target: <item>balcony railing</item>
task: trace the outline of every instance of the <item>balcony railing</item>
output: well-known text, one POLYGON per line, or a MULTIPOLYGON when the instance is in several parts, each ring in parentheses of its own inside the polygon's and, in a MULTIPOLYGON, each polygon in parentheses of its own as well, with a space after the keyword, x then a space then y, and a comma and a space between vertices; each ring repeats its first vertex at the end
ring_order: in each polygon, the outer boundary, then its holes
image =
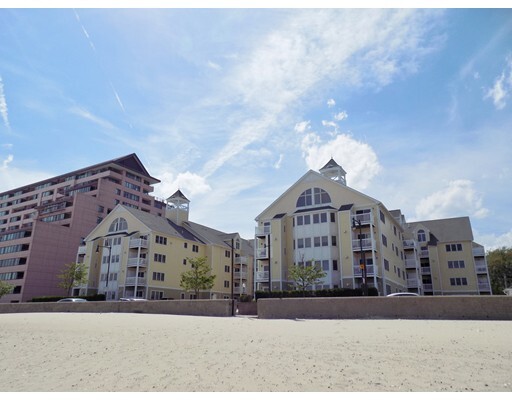
POLYGON ((413 240, 404 240, 403 243, 404 250, 407 249, 414 249, 416 246, 416 242, 413 240))
POLYGON ((269 235, 271 232, 271 227, 269 226, 260 226, 262 227, 257 227, 255 228, 255 232, 256 236, 258 236, 269 235))
POLYGON ((235 257, 234 261, 236 265, 237 264, 247 264, 248 258, 244 256, 240 257, 235 257))
POLYGON ((433 290, 433 285, 431 284, 423 284, 423 287, 424 291, 428 292, 432 292, 433 290))
POLYGON ((421 267, 421 273, 424 275, 429 275, 431 274, 431 270, 430 267, 421 267))
POLYGON ((490 284, 486 282, 479 282, 478 285, 478 290, 483 291, 490 291, 490 284))
POLYGON ((247 279, 248 274, 246 273, 248 272, 234 272, 234 279, 247 279))
POLYGON ((143 239, 140 238, 136 239, 131 239, 129 243, 129 247, 132 248, 139 248, 137 247, 147 248, 148 246, 148 241, 147 239, 143 239))
POLYGON ((258 248, 260 249, 256 249, 256 257, 259 259, 264 259, 268 258, 268 249, 266 248, 258 248))
POLYGON ((138 286, 141 285, 146 285, 147 281, 146 278, 141 278, 140 276, 137 280, 137 277, 127 277, 125 283, 125 285, 134 286, 136 282, 138 286))
POLYGON ((147 259, 145 258, 132 257, 134 258, 129 258, 127 264, 128 267, 145 266, 147 265, 147 259))
POLYGON ((476 268, 476 273, 481 274, 487 274, 488 270, 486 265, 480 265, 482 266, 476 265, 475 270, 476 268))
MULTIPOLYGON (((358 277, 362 276, 362 270, 359 265, 353 267, 353 272, 354 276, 358 277)), ((367 265, 366 267, 367 271, 367 275, 373 275, 374 273, 374 266, 372 265, 367 265)))
POLYGON ((366 238, 364 239, 353 239, 352 242, 352 248, 355 252, 356 251, 360 250, 362 244, 363 251, 364 250, 368 250, 373 248, 375 243, 375 241, 370 238, 366 238))
POLYGON ((258 281, 268 281, 269 279, 269 272, 267 271, 256 271, 255 276, 255 280, 258 281))
POLYGON ((417 279, 411 278, 413 279, 407 279, 407 284, 408 288, 418 288, 420 285, 418 279, 417 279))
POLYGON ((475 257, 483 257, 485 256, 485 252, 484 248, 477 247, 472 249, 473 255, 475 257))
POLYGON ((420 250, 419 252, 419 256, 422 258, 428 258, 429 256, 429 251, 427 250, 420 250))
POLYGON ((417 260, 415 259, 405 259, 405 267, 408 268, 415 268, 417 265, 417 260))
POLYGON ((86 252, 86 247, 85 245, 83 246, 79 246, 78 250, 78 254, 85 254, 86 252))
POLYGON ((366 224, 370 224, 372 219, 372 213, 370 212, 366 213, 356 214, 352 214, 352 219, 353 217, 356 221, 360 221, 362 225, 366 224))

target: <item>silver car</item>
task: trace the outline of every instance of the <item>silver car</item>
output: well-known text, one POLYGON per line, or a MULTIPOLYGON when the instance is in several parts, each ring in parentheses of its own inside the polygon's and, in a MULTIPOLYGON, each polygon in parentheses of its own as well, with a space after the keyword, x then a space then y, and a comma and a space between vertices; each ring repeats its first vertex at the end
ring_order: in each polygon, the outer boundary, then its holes
POLYGON ((82 298, 65 298, 57 301, 58 302, 87 302, 87 300, 82 298))
POLYGON ((396 292, 398 293, 393 293, 386 296, 387 297, 412 297, 419 296, 419 294, 410 292, 396 292))

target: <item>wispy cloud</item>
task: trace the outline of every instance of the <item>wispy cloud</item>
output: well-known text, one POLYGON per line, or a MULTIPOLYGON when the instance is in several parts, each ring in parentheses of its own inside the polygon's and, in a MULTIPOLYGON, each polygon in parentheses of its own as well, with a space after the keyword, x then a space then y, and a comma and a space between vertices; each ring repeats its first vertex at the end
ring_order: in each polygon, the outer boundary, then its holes
POLYGON ((80 107, 76 106, 70 108, 69 111, 73 114, 90 121, 94 123, 107 130, 113 131, 117 129, 112 123, 93 114, 87 109, 80 107))
POLYGON ((4 123, 4 124, 7 129, 10 129, 10 125, 8 115, 8 110, 7 103, 2 78, 0 75, 0 114, 4 123))
POLYGON ((13 161, 14 157, 12 154, 9 154, 6 159, 5 158, 2 162, 2 169, 7 169, 8 165, 13 161))
POLYGON ((502 110, 506 105, 506 100, 510 95, 512 91, 512 56, 508 56, 505 68, 499 77, 496 78, 494 84, 492 88, 488 89, 484 99, 491 98, 495 106, 498 110, 502 110))
MULTIPOLYGON (((240 105, 239 123, 223 147, 216 151, 204 167, 204 174, 213 174, 216 170, 250 146, 278 133, 291 115, 300 111, 303 102, 307 101, 310 95, 334 82, 349 87, 365 85, 375 88, 390 84, 394 78, 415 72, 422 56, 433 50, 432 44, 428 42, 427 34, 433 12, 412 10, 310 10, 294 12, 286 22, 263 37, 252 51, 239 59, 239 63, 229 71, 221 83, 223 92, 217 100, 210 99, 210 103, 240 105)), ((331 99, 327 104, 334 106, 335 102, 331 99)))

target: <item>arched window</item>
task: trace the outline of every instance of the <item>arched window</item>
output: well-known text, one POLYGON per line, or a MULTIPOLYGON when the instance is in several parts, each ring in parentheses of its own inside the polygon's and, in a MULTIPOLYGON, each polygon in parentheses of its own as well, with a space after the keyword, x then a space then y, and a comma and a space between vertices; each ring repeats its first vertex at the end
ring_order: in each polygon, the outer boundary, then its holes
POLYGON ((426 234, 424 230, 419 230, 417 233, 418 242, 426 242, 426 234))
POLYGON ((316 206, 331 203, 330 195, 324 190, 320 188, 314 188, 312 189, 308 189, 303 192, 299 197, 296 204, 297 207, 301 207, 316 206))
POLYGON ((116 218, 112 223, 109 228, 109 232, 112 232, 125 231, 128 229, 127 222, 124 218, 116 218))

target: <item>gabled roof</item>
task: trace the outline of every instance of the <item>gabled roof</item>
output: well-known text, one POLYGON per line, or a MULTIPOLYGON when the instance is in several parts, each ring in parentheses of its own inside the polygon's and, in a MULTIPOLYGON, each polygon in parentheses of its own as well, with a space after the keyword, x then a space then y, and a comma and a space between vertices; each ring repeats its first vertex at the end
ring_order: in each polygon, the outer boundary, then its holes
POLYGON ((442 219, 411 222, 407 223, 406 226, 407 231, 411 232, 415 231, 418 227, 423 227, 429 230, 439 242, 464 241, 473 241, 473 235, 469 217, 465 216, 466 217, 459 217, 442 219))
POLYGON ((177 199, 184 200, 188 202, 190 202, 190 200, 178 189, 175 193, 168 198, 167 197, 167 201, 169 201, 173 199, 177 199))
POLYGON ((325 169, 335 168, 339 168, 344 172, 346 173, 342 167, 337 163, 336 162, 333 158, 331 158, 328 163, 318 170, 321 171, 325 169))

